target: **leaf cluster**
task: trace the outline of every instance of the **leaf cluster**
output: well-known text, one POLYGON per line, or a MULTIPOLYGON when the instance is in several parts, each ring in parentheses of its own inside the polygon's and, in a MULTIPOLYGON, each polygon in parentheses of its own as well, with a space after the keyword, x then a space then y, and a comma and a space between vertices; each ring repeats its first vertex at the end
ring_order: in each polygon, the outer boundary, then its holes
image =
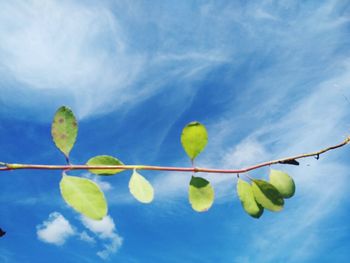
MULTIPOLYGON (((285 198, 289 198, 293 196, 295 191, 295 185, 293 179, 287 174, 281 171, 271 169, 269 182, 263 180, 251 178, 251 182, 245 181, 239 178, 237 182, 237 193, 243 208, 249 215, 255 218, 259 218, 263 213, 264 209, 272 211, 280 211, 283 207, 285 198)), ((108 212, 108 207, 106 199, 100 187, 93 181, 87 178, 68 175, 69 169, 62 173, 62 178, 60 182, 60 188, 61 194, 66 203, 78 212, 89 218, 96 220, 101 220, 108 212)), ((57 111, 53 119, 51 132, 53 140, 56 146, 64 155, 68 164, 70 164, 69 157, 71 151, 75 143, 78 132, 78 126, 76 118, 71 110, 67 106, 62 106, 57 111)), ((193 166, 196 158, 205 148, 208 142, 208 134, 204 125, 198 122, 191 122, 184 127, 180 138, 182 146, 193 166)), ((213 204, 215 196, 213 187, 207 179, 193 175, 189 181, 188 198, 192 208, 198 212, 203 212, 209 210, 213 204)), ((112 167, 115 166, 124 166, 124 163, 114 156, 103 155, 99 155, 89 159, 86 163, 90 167, 89 172, 99 176, 111 176, 125 171, 125 169, 112 167)), ((137 201, 147 204, 152 202, 154 198, 154 190, 150 182, 135 169, 134 169, 128 184, 130 193, 137 201)))

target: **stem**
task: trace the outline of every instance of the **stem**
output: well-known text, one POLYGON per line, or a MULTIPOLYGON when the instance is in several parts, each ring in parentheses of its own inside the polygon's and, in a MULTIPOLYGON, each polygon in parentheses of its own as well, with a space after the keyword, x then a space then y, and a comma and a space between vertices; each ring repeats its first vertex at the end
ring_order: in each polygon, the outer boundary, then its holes
POLYGON ((342 142, 336 145, 320 150, 320 151, 297 155, 269 161, 257 164, 247 167, 239 169, 213 169, 209 168, 189 167, 173 167, 161 166, 139 165, 70 165, 54 165, 32 164, 13 164, 0 162, 1 168, 0 166, 0 171, 16 170, 21 169, 27 169, 50 170, 82 170, 105 169, 110 169, 131 170, 135 169, 140 170, 168 171, 185 172, 189 172, 196 173, 200 172, 207 173, 237 174, 247 173, 248 172, 260 168, 280 163, 287 161, 305 158, 314 156, 317 157, 327 152, 344 146, 350 143, 350 135, 342 142))

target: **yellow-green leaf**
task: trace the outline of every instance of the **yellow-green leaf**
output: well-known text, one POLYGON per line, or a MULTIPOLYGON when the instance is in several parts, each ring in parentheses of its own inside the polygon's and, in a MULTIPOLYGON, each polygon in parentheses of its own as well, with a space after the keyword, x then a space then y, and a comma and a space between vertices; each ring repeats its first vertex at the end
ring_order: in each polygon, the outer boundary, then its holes
POLYGON ((253 180, 252 185, 253 192, 255 197, 256 201, 265 208, 271 211, 275 211, 275 212, 279 211, 283 208, 284 202, 284 200, 282 196, 276 188, 271 184, 263 180, 253 180))
POLYGON ((52 124, 51 132, 53 140, 57 148, 68 158, 69 154, 75 143, 77 135, 78 129, 77 121, 72 111, 67 106, 61 106, 55 114, 52 124))
POLYGON ((206 211, 212 206, 214 199, 214 190, 210 184, 206 179, 200 177, 196 177, 192 176, 190 183, 189 190, 189 201, 192 207, 195 211, 200 212, 206 211))
POLYGON ((75 210, 89 218, 96 220, 101 220, 107 213, 107 204, 103 193, 100 189, 98 185, 89 179, 77 177, 73 176, 63 175, 60 184, 61 195, 68 205, 75 209, 75 210))
POLYGON ((143 203, 151 203, 154 197, 154 191, 152 185, 141 175, 135 170, 134 170, 129 182, 129 189, 131 194, 139 201, 143 203))
MULTIPOLYGON (((99 155, 101 156, 96 156, 88 160, 87 165, 124 165, 121 161, 114 157, 106 155, 99 155)), ((99 175, 113 175, 120 172, 125 171, 121 169, 89 169, 89 172, 99 175)))
POLYGON ((194 160, 202 151, 205 147, 207 143, 208 139, 208 137, 207 132, 205 126, 198 122, 192 122, 185 126, 185 127, 182 132, 181 137, 181 142, 184 149, 188 156, 189 156, 191 160, 194 160))
POLYGON ((238 179, 237 186, 237 193, 242 205, 243 209, 251 216, 255 218, 259 218, 263 213, 264 208, 259 204, 256 202, 251 185, 247 182, 241 179, 238 179))
POLYGON ((281 194, 284 198, 289 198, 293 196, 295 192, 295 184, 293 179, 286 173, 282 171, 271 169, 269 176, 271 184, 276 187, 276 188, 281 194))

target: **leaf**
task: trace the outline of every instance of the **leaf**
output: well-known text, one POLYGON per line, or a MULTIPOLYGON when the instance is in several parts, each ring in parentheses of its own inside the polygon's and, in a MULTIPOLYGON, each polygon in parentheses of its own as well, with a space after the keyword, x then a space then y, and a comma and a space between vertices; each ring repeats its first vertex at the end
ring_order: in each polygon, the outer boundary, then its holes
POLYGON ((255 197, 256 201, 265 208, 271 211, 279 211, 283 208, 284 202, 282 195, 279 192, 273 185, 263 180, 253 180, 252 185, 253 192, 255 197))
POLYGON ((103 193, 100 189, 98 185, 89 179, 72 176, 69 176, 64 174, 61 180, 60 185, 61 194, 66 203, 80 213, 84 215, 89 218, 96 220, 101 220, 107 213, 107 204, 103 193))
POLYGON ((143 203, 149 203, 153 201, 154 195, 154 191, 152 185, 141 175, 135 170, 134 170, 129 182, 129 189, 131 194, 139 201, 143 203))
POLYGON ((206 211, 212 206, 214 199, 214 191, 212 187, 209 182, 205 179, 200 177, 196 177, 192 176, 190 183, 189 190, 189 201, 192 206, 193 209, 198 212, 202 212, 206 211))
POLYGON ((61 106, 55 114, 52 124, 51 132, 53 140, 57 148, 68 158, 69 154, 75 143, 77 135, 78 130, 77 121, 72 111, 67 106, 61 106))
POLYGON ((289 198, 293 196, 295 192, 295 185, 294 181, 288 174, 278 170, 271 169, 269 176, 270 180, 270 182, 280 193, 283 197, 284 198, 289 198))
POLYGON ((259 204, 256 202, 253 191, 251 185, 247 182, 241 179, 238 179, 237 186, 237 193, 242 205, 243 209, 251 216, 255 218, 259 218, 263 213, 264 208, 259 204))
MULTIPOLYGON (((96 156, 88 160, 87 165, 124 165, 121 161, 114 157, 106 155, 99 155, 101 156, 96 156)), ((113 175, 120 172, 125 171, 122 169, 89 169, 89 172, 99 175, 113 175)))
POLYGON ((208 137, 207 132, 205 126, 198 122, 192 122, 185 126, 185 127, 182 132, 181 137, 181 142, 184 149, 188 156, 189 156, 191 160, 194 160, 202 151, 205 147, 207 143, 208 139, 208 137))

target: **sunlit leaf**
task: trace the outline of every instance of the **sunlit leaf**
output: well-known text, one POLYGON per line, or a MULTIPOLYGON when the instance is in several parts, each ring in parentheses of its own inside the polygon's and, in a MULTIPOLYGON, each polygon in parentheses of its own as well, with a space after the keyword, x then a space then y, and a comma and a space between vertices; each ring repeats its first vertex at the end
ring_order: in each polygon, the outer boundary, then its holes
POLYGON ((72 111, 67 106, 62 106, 56 112, 52 123, 52 127, 51 132, 53 140, 58 149, 63 152, 64 155, 68 158, 69 154, 75 143, 77 135, 78 129, 77 121, 72 111))
POLYGON ((251 185, 247 182, 241 179, 238 179, 237 186, 237 193, 242 205, 243 209, 251 216, 255 218, 259 218, 263 213, 264 208, 259 204, 256 202, 253 191, 251 185))
POLYGON ((200 177, 196 177, 192 176, 190 183, 189 190, 189 201, 195 211, 200 212, 206 211, 212 206, 214 199, 214 191, 212 187, 209 182, 205 179, 200 177))
POLYGON ((60 184, 61 195, 68 205, 74 208, 75 210, 89 218, 96 220, 101 220, 107 213, 107 204, 103 193, 100 189, 98 185, 89 179, 77 177, 73 176, 63 175, 60 184))
POLYGON ((271 211, 279 211, 283 208, 284 202, 282 195, 279 192, 273 185, 263 180, 253 180, 252 185, 253 192, 255 197, 256 201, 265 208, 271 211))
POLYGON ((181 142, 184 149, 187 154, 190 158, 192 160, 196 158, 202 151, 205 147, 207 143, 208 139, 207 131, 206 130, 205 126, 198 122, 192 122, 185 126, 185 127, 182 132, 181 137, 181 142))
POLYGON ((289 198, 293 196, 295 192, 295 185, 294 181, 288 174, 278 170, 271 169, 269 176, 271 184, 276 187, 276 188, 281 194, 284 198, 289 198))
POLYGON ((154 191, 152 185, 141 175, 135 170, 134 170, 129 182, 129 189, 131 194, 139 201, 143 203, 151 203, 154 197, 154 191))
MULTIPOLYGON (((101 156, 96 156, 88 160, 87 165, 124 165, 121 161, 114 157, 106 155, 99 155, 101 156)), ((113 175, 120 172, 125 171, 121 169, 89 169, 90 172, 94 174, 101 175, 113 175)))

